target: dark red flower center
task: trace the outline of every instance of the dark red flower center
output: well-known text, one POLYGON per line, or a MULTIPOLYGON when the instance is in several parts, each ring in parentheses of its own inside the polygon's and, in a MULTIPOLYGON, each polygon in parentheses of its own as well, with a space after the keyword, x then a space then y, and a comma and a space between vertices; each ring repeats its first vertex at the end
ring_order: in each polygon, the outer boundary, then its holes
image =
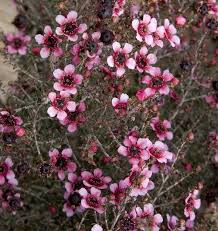
POLYGON ((61 98, 57 98, 54 103, 54 106, 59 110, 63 109, 66 104, 66 103, 65 99, 61 98))
POLYGON ((157 88, 155 89, 160 89, 163 85, 164 82, 162 77, 154 77, 156 78, 152 78, 152 87, 157 88))
POLYGON ((96 186, 102 186, 104 184, 101 178, 97 177, 93 177, 88 180, 88 181, 91 185, 96 186))
POLYGON ((90 40, 89 41, 88 40, 86 44, 86 48, 90 53, 94 54, 97 53, 98 49, 98 45, 95 41, 91 40, 90 40))
POLYGON ((153 147, 149 149, 151 155, 158 159, 159 157, 160 159, 163 155, 162 151, 160 149, 153 147))
POLYGON ((80 206, 82 198, 79 193, 75 192, 69 196, 68 200, 70 204, 76 206, 80 206))
POLYGON ((17 49, 21 48, 21 47, 23 43, 23 41, 21 39, 17 38, 13 40, 13 47, 17 49))
POLYGON ((71 22, 64 25, 64 33, 71 36, 76 34, 78 30, 78 27, 76 23, 75 22, 71 22))
POLYGON ((118 103, 115 107, 115 109, 124 110, 126 110, 127 106, 127 104, 125 103, 118 103))
POLYGON ((143 68, 142 69, 146 67, 148 63, 147 61, 147 57, 146 56, 138 55, 136 59, 137 64, 139 68, 143 68))
POLYGON ((0 118, 0 123, 6 126, 12 126, 16 125, 16 122, 12 115, 1 115, 0 118))
POLYGON ((97 207, 99 206, 99 202, 98 202, 97 198, 91 195, 87 198, 87 202, 90 207, 98 208, 97 207))
POLYGON ((140 23, 138 27, 138 32, 140 36, 144 37, 146 35, 147 31, 147 25, 143 23, 140 23))
POLYGON ((140 153, 139 149, 135 146, 131 146, 129 150, 129 152, 132 158, 133 157, 138 158, 140 154, 140 153))
POLYGON ((120 222, 120 227, 122 231, 131 231, 135 230, 136 226, 135 222, 129 217, 124 217, 126 218, 122 218, 120 222))
POLYGON ((69 87, 74 86, 75 82, 74 80, 74 76, 72 75, 67 75, 69 76, 65 76, 62 81, 62 84, 67 87, 69 87))
POLYGON ((6 175, 6 174, 8 170, 8 168, 6 164, 4 163, 0 165, 0 174, 6 175))
POLYGON ((125 64, 126 60, 126 55, 124 53, 120 52, 114 54, 114 58, 115 64, 119 66, 123 66, 125 64))
POLYGON ((55 166, 61 169, 65 168, 67 165, 67 161, 64 157, 60 156, 57 158, 56 164, 55 162, 55 166))
POLYGON ((58 43, 58 39, 55 35, 51 34, 53 35, 49 35, 46 40, 45 43, 47 47, 52 49, 57 47, 58 43))
POLYGON ((8 203, 11 209, 14 210, 18 209, 20 207, 21 203, 20 198, 15 197, 11 197, 13 198, 10 198, 8 203))
POLYGON ((158 134, 159 133, 163 133, 167 130, 166 129, 162 122, 158 122, 160 123, 156 123, 154 126, 158 134))

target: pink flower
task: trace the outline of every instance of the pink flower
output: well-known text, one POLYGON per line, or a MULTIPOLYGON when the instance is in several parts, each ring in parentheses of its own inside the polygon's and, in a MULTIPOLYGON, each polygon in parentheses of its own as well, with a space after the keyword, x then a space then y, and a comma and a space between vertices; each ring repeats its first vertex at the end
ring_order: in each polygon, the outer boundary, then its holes
POLYGON ((206 96, 205 98, 206 102, 212 107, 218 109, 218 94, 212 94, 214 95, 206 96))
POLYGON ((176 24, 179 26, 184 26, 185 25, 187 20, 186 19, 186 18, 180 15, 181 16, 176 17, 176 24))
POLYGON ((153 145, 150 140, 149 142, 148 140, 146 151, 148 156, 152 156, 154 158, 160 163, 167 163, 167 161, 172 159, 173 158, 173 154, 172 153, 168 151, 168 146, 160 141, 156 141, 153 145))
POLYGON ((7 51, 9 54, 13 54, 17 53, 21 55, 26 55, 27 51, 27 46, 31 39, 31 37, 23 34, 24 33, 19 32, 15 34, 9 33, 6 35, 7 51))
POLYGON ((54 70, 53 74, 54 76, 58 81, 59 82, 55 82, 53 88, 57 91, 64 91, 70 94, 74 94, 73 95, 77 93, 77 89, 76 87, 81 84, 83 79, 82 75, 75 73, 75 68, 72 64, 68 64, 70 65, 65 66, 64 70, 58 69, 54 70))
POLYGON ((125 210, 125 215, 120 219, 119 226, 119 230, 126 231, 138 231, 137 227, 138 223, 137 216, 135 212, 132 211, 128 214, 125 210))
POLYGON ((86 120, 85 115, 84 117, 83 113, 86 109, 85 103, 81 101, 81 102, 76 104, 76 108, 74 112, 67 111, 67 117, 63 120, 59 121, 62 125, 66 125, 67 127, 68 132, 70 132, 72 133, 76 131, 78 127, 79 126, 85 122, 86 120))
POLYGON ((23 203, 20 197, 20 194, 19 193, 15 193, 15 192, 10 191, 6 193, 5 192, 5 196, 1 191, 0 196, 1 198, 2 196, 3 201, 1 202, 2 206, 2 208, 10 212, 14 215, 16 214, 17 210, 21 208, 23 205, 23 203))
POLYGON ((87 57, 92 58, 96 57, 94 56, 99 56, 102 52, 103 43, 101 42, 100 41, 101 33, 99 32, 95 32, 90 35, 88 33, 84 33, 82 37, 83 37, 85 50, 87 57))
POLYGON ((103 229, 100 225, 96 224, 92 227, 91 231, 103 231, 103 229))
POLYGON ((127 188, 128 188, 128 184, 123 180, 120 180, 119 183, 114 183, 110 185, 110 203, 115 204, 113 205, 117 205, 119 206, 122 202, 125 197, 125 193, 127 188))
POLYGON ((124 7, 126 3, 126 0, 116 0, 114 6, 112 14, 112 16, 114 19, 115 20, 124 13, 124 7))
POLYGON ((139 207, 134 208, 131 213, 134 214, 135 212, 135 217, 136 215, 138 219, 142 219, 138 221, 140 223, 141 220, 141 224, 140 224, 146 231, 146 228, 152 231, 159 231, 160 229, 159 225, 163 222, 163 218, 162 218, 161 214, 154 214, 154 209, 152 204, 150 203, 146 204, 145 203, 143 210, 139 207))
POLYGON ((178 46, 180 43, 180 38, 176 35, 177 31, 175 27, 173 27, 175 26, 169 23, 171 22, 167 19, 164 20, 165 36, 166 38, 170 43, 172 47, 178 46))
POLYGON ((81 204, 82 198, 78 191, 73 191, 75 192, 67 192, 64 194, 64 198, 66 201, 65 205, 64 203, 63 212, 65 212, 67 216, 67 217, 71 217, 76 213, 81 213, 85 210, 84 209, 81 204))
POLYGON ((127 157, 129 159, 129 163, 132 164, 137 164, 142 160, 148 160, 150 156, 148 155, 146 151, 147 143, 150 142, 147 138, 139 138, 130 135, 125 138, 123 144, 125 145, 121 145, 118 149, 118 153, 122 155, 127 157))
POLYGON ((153 39, 152 33, 154 33, 157 29, 157 21, 155 18, 151 18, 151 16, 147 14, 144 14, 143 19, 144 20, 135 19, 132 21, 132 25, 133 29, 137 32, 136 39, 141 42, 144 41, 149 45, 149 46, 153 44, 154 40, 153 39))
POLYGON ((83 198, 81 202, 82 206, 87 209, 89 208, 93 209, 99 213, 102 214, 104 211, 104 206, 106 202, 106 198, 105 197, 101 197, 101 191, 93 187, 90 189, 90 193, 89 194, 85 188, 81 188, 79 191, 80 194, 83 198))
POLYGON ((187 218, 188 216, 190 220, 191 221, 195 220, 195 216, 194 209, 199 209, 201 205, 201 200, 199 199, 197 199, 197 197, 199 193, 199 191, 197 190, 192 190, 194 191, 190 192, 188 196, 185 200, 185 205, 184 214, 187 218))
POLYGON ((59 179, 63 181, 65 178, 65 171, 71 173, 75 172, 77 167, 75 163, 70 161, 70 157, 72 156, 72 149, 68 148, 65 148, 67 149, 63 149, 60 153, 58 149, 54 149, 51 151, 49 151, 50 162, 54 169, 54 171, 58 173, 58 175, 59 179))
POLYGON ((136 64, 134 59, 133 58, 129 58, 129 54, 132 51, 133 47, 131 44, 127 43, 126 42, 124 46, 122 49, 120 43, 116 42, 115 41, 112 45, 114 53, 110 56, 107 58, 107 62, 110 67, 116 67, 117 70, 116 71, 117 76, 121 76, 124 75, 125 71, 125 67, 129 67, 128 68, 133 70, 134 69, 136 64))
POLYGON ((67 15, 67 17, 62 16, 64 15, 59 15, 56 17, 56 21, 60 26, 61 27, 57 27, 56 30, 57 35, 65 35, 68 39, 69 40, 74 42, 78 40, 78 33, 80 34, 84 33, 87 29, 87 25, 86 24, 82 24, 78 25, 77 21, 77 17, 78 15, 76 11, 70 11, 67 15))
POLYGON ((153 68, 150 72, 151 76, 147 75, 145 75, 142 79, 142 83, 146 84, 146 88, 144 89, 139 90, 137 93, 137 98, 142 101, 148 98, 153 96, 158 92, 162 95, 168 95, 170 91, 168 84, 170 84, 175 77, 168 71, 170 70, 166 70, 162 73, 160 69, 161 68, 153 68))
POLYGON ((97 168, 98 169, 95 169, 93 173, 87 171, 83 171, 81 174, 83 180, 83 184, 87 187, 94 187, 98 189, 106 189, 111 181, 111 177, 104 177, 101 169, 97 168))
POLYGON ((174 216, 170 216, 168 213, 167 215, 167 226, 170 231, 174 231, 175 230, 177 226, 178 218, 177 217, 173 215, 174 216))
POLYGON ((25 132, 23 128, 20 127, 23 123, 22 119, 19 117, 11 114, 10 112, 6 111, 2 110, 4 111, 0 111, 0 132, 5 133, 15 132, 17 136, 23 136, 25 132))
POLYGON ((13 163, 10 157, 7 157, 4 162, 0 162, 0 185, 4 185, 6 182, 12 185, 17 185, 18 183, 16 179, 15 180, 15 175, 13 170, 12 169, 13 163))
POLYGON ((48 113, 50 117, 55 117, 56 115, 59 120, 64 120, 67 116, 66 110, 68 109, 70 112, 74 112, 76 108, 76 104, 74 101, 70 101, 69 96, 69 94, 65 92, 61 92, 58 94, 57 94, 54 92, 50 92, 48 96, 48 97, 51 102, 51 106, 48 108, 47 113, 48 113))
POLYGON ((67 193, 72 193, 72 192, 77 190, 83 187, 84 187, 83 183, 82 182, 82 178, 77 176, 77 175, 71 172, 69 173, 68 174, 68 180, 69 181, 65 182, 65 188, 67 193), (80 186, 81 184, 81 187, 80 186), (79 185, 79 188, 78 187, 79 185))
POLYGON ((163 48, 164 45, 162 39, 166 38, 165 37, 165 30, 164 26, 160 26, 158 27, 157 27, 156 31, 152 34, 153 36, 153 44, 152 42, 151 47, 154 47, 156 45, 160 47, 161 48, 163 48))
POLYGON ((122 93, 120 97, 121 98, 113 98, 112 101, 112 105, 114 108, 115 112, 120 114, 122 115, 126 114, 128 104, 129 96, 126 94, 122 93))
POLYGON ((42 58, 46 58, 52 53, 57 57, 61 56, 63 53, 62 47, 61 49, 59 45, 59 44, 62 40, 53 33, 51 27, 49 26, 45 26, 44 31, 44 35, 38 34, 35 37, 36 42, 41 45, 43 45, 43 48, 41 48, 40 54, 42 58))
POLYGON ((157 58, 155 54, 148 54, 148 51, 146 47, 144 45, 140 50, 140 51, 135 53, 136 67, 138 71, 142 73, 143 72, 147 72, 149 73, 152 68, 152 66, 151 65, 156 63, 157 62, 157 58))
POLYGON ((79 53, 85 52, 85 53, 87 57, 85 60, 85 67, 89 70, 91 70, 94 66, 99 65, 101 60, 100 57, 99 57, 102 52, 103 43, 101 42, 100 41, 101 33, 99 32, 95 32, 90 35, 88 33, 84 33, 82 37, 83 37, 83 40, 77 44, 76 44, 72 47, 73 61, 74 64, 77 65, 80 63, 80 58, 81 54, 79 53))
POLYGON ((152 175, 152 172, 146 167, 147 168, 142 168, 136 165, 134 165, 131 170, 130 175, 130 176, 125 179, 125 181, 130 188, 131 185, 131 190, 129 194, 132 197, 145 196, 147 193, 149 191, 153 189, 154 189, 154 184, 150 179, 152 175))
POLYGON ((153 130, 154 131, 155 131, 158 138, 162 141, 166 139, 167 138, 168 140, 172 140, 173 138, 173 133, 167 129, 171 128, 171 124, 170 121, 166 120, 161 121, 159 117, 155 117, 151 119, 151 123, 150 124, 153 130))

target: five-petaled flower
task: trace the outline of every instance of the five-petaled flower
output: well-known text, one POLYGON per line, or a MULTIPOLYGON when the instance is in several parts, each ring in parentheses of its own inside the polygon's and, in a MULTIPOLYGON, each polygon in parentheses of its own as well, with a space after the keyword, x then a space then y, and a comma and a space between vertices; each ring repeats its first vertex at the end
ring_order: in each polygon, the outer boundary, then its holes
POLYGON ((51 151, 49 151, 50 162, 52 166, 54 171, 58 173, 58 176, 60 180, 64 180, 65 178, 65 172, 71 173, 75 172, 77 167, 75 163, 70 160, 70 158, 72 155, 72 149, 68 148, 66 148, 61 151, 57 150, 59 149, 54 149, 51 151))
POLYGON ((120 114, 121 115, 127 114, 126 113, 128 104, 129 96, 126 94, 122 93, 120 97, 118 98, 113 98, 112 101, 112 105, 114 108, 115 112, 120 114))
POLYGON ((160 141, 156 141, 153 145, 152 142, 148 140, 147 142, 146 155, 150 156, 154 158, 160 163, 167 163, 167 161, 172 160, 173 156, 173 154, 172 153, 168 151, 168 146, 160 141))
POLYGON ((115 41, 112 45, 114 53, 110 56, 107 58, 107 62, 110 67, 116 67, 116 73, 119 77, 125 74, 125 67, 127 67, 130 69, 135 69, 136 62, 135 61, 133 58, 129 58, 129 52, 130 54, 133 49, 133 47, 131 44, 127 43, 125 43, 123 48, 122 49, 120 43, 116 42, 115 41))
POLYGON ((128 188, 128 185, 125 180, 120 180, 119 183, 112 183, 110 186, 110 203, 115 204, 113 205, 117 205, 119 206, 122 202, 125 197, 127 188, 128 188))
POLYGON ((144 14, 143 19, 144 20, 135 19, 132 21, 132 25, 133 29, 137 32, 136 39, 141 42, 145 41, 147 45, 151 46, 154 42, 154 41, 152 33, 154 33, 157 29, 157 21, 155 18, 151 18, 151 16, 147 14, 144 14))
POLYGON ((199 199, 197 199, 199 192, 199 190, 196 190, 196 189, 191 192, 190 192, 188 196, 185 200, 185 204, 184 215, 190 219, 191 221, 195 220, 195 214, 194 209, 199 209, 201 204, 201 200, 199 199))
POLYGON ((49 26, 45 26, 44 31, 44 35, 38 34, 35 37, 36 42, 40 45, 43 45, 43 48, 41 48, 40 53, 40 54, 42 58, 46 58, 52 53, 57 57, 61 56, 63 53, 63 51, 61 47, 60 46, 60 42, 62 42, 62 41, 58 36, 53 33, 51 27, 49 26))
POLYGON ((0 165, 0 185, 5 185, 3 184, 7 183, 11 185, 17 185, 18 183, 15 177, 14 171, 12 169, 13 163, 10 157, 8 157, 2 162, 1 160, 0 165))
POLYGON ((79 25, 78 25, 77 21, 77 17, 78 15, 76 11, 70 11, 67 15, 67 17, 62 16, 64 15, 59 15, 56 17, 56 21, 60 26, 56 28, 56 31, 57 35, 65 35, 69 40, 74 42, 78 40, 78 35, 76 34, 80 34, 84 33, 87 29, 87 25, 83 23, 79 25))
POLYGON ((170 70, 166 70, 162 73, 160 68, 152 68, 151 72, 150 70, 150 75, 146 75, 142 78, 141 82, 145 84, 146 84, 146 88, 144 89, 139 90, 137 93, 137 98, 141 101, 153 96, 158 92, 162 95, 168 95, 170 91, 168 84, 169 84, 176 78, 168 71, 170 70))
POLYGON ((130 135, 125 138, 123 144, 125 145, 121 145, 118 149, 118 153, 124 156, 128 157, 130 164, 137 164, 142 160, 148 160, 150 156, 146 151, 147 145, 147 144, 151 142, 146 138, 138 138, 134 136, 130 135))
POLYGON ((53 88, 57 91, 64 91, 70 94, 74 94, 73 95, 77 93, 77 89, 76 87, 82 83, 83 77, 82 75, 75 73, 75 67, 71 64, 65 66, 64 70, 58 69, 54 70, 53 74, 54 76, 58 81, 59 82, 55 82, 53 88))
POLYGON ((171 124, 170 121, 166 120, 161 121, 159 117, 155 117, 151 119, 151 123, 150 124, 152 128, 156 133, 156 135, 159 139, 159 140, 163 141, 167 138, 168 140, 172 140, 173 138, 173 133, 170 131, 167 130, 171 128, 171 124))
POLYGON ((9 54, 13 54, 17 53, 21 55, 26 55, 27 51, 27 46, 31 39, 31 37, 20 32, 19 32, 15 34, 9 33, 6 36, 7 51, 9 54))
POLYGON ((79 191, 80 194, 83 198, 81 202, 82 206, 87 209, 89 208, 93 209, 99 213, 102 214, 104 211, 104 206, 106 202, 106 198, 101 196, 101 191, 93 187, 90 189, 90 193, 88 193, 88 192, 85 188, 81 188, 79 191))
POLYGON ((98 189, 106 189, 111 181, 112 180, 111 177, 105 176, 103 176, 103 173, 101 169, 98 168, 94 170, 93 173, 87 171, 83 171, 81 174, 83 180, 83 184, 87 187, 94 187, 98 189))
POLYGON ((139 52, 135 52, 136 68, 140 73, 144 72, 148 72, 149 73, 152 68, 152 66, 151 65, 156 63, 157 62, 157 58, 155 54, 148 54, 148 50, 144 45, 140 50, 139 52))
POLYGON ((48 108, 47 113, 48 113, 50 117, 55 117, 56 115, 59 120, 64 120, 67 116, 67 111, 66 113, 67 108, 70 112, 74 112, 76 108, 76 104, 74 101, 70 101, 69 96, 69 94, 63 91, 59 92, 61 93, 50 92, 48 96, 48 97, 51 102, 51 106, 48 108))

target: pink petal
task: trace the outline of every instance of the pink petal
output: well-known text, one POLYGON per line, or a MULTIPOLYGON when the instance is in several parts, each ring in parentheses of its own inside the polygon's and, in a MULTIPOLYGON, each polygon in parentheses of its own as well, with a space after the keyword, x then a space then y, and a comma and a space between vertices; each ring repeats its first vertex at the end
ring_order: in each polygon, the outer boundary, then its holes
POLYGON ((13 166, 13 163, 10 157, 7 157, 4 162, 6 163, 6 164, 9 168, 13 166))
POLYGON ((73 153, 71 148, 65 148, 67 149, 63 149, 62 154, 63 156, 68 157, 68 158, 72 156, 72 152, 73 153))
POLYGON ((149 64, 155 64, 157 62, 157 58, 156 55, 152 54, 149 54, 147 57, 149 61, 149 64))
POLYGON ((112 106, 115 107, 117 107, 115 106, 119 103, 119 99, 117 98, 113 98, 112 101, 112 106))
POLYGON ((139 54, 140 53, 142 55, 146 55, 148 52, 148 50, 146 46, 143 46, 140 50, 139 54))
POLYGON ((52 34, 52 30, 50 26, 45 26, 44 31, 45 34, 52 34))
POLYGON ((131 44, 127 43, 125 43, 123 50, 125 53, 129 53, 133 50, 133 46, 131 44))
POLYGON ((153 41, 153 39, 152 35, 146 35, 144 38, 145 42, 149 45, 152 45, 153 41))
POLYGON ((154 218, 155 223, 159 224, 163 222, 163 219, 161 215, 160 214, 156 214, 155 213, 154 218))
POLYGON ((103 231, 103 229, 100 225, 96 224, 91 228, 91 231, 103 231))
POLYGON ((107 58, 107 62, 110 67, 114 67, 114 60, 112 56, 110 56, 107 58))
POLYGON ((88 194, 87 190, 85 188, 81 188, 79 191, 79 193, 82 197, 86 197, 88 194))
POLYGON ((154 18, 152 18, 148 26, 148 30, 150 33, 154 33, 156 31, 157 27, 157 20, 154 18))
POLYGON ((74 35, 72 36, 68 36, 68 39, 73 42, 76 42, 78 39, 78 35, 74 35))
POLYGON ((123 75, 124 75, 125 71, 125 68, 117 68, 116 74, 118 75, 116 76, 120 76, 119 77, 123 75))
POLYGON ((36 42, 39 44, 43 44, 44 42, 44 36, 40 34, 37 34, 35 37, 36 42))
POLYGON ((65 178, 65 174, 63 170, 59 170, 58 172, 58 176, 61 181, 63 181, 65 178))
POLYGON ((128 68, 133 70, 134 68, 135 70, 136 63, 134 59, 133 58, 129 58, 126 63, 126 65, 128 68))
POLYGON ((118 153, 124 156, 127 156, 128 155, 128 151, 126 147, 121 145, 118 149, 118 153))
POLYGON ((95 40, 99 40, 101 36, 101 33, 99 32, 94 32, 92 35, 92 39, 95 40))
POLYGON ((122 93, 120 97, 120 103, 127 103, 127 102, 129 98, 130 97, 126 94, 122 93))
POLYGON ((160 94, 168 95, 170 91, 169 87, 166 85, 164 86, 159 90, 160 94))
POLYGON ((56 98, 56 93, 54 92, 50 92, 48 96, 49 99, 52 103, 56 98))
POLYGON ((74 73, 75 69, 74 65, 70 64, 68 65, 66 65, 64 69, 64 71, 66 74, 70 74, 69 75, 74 73))
POLYGON ((115 41, 112 45, 113 49, 115 52, 120 50, 121 46, 120 43, 116 42, 115 41))
POLYGON ((102 170, 98 168, 94 170, 94 175, 98 177, 101 177, 103 174, 102 170))
POLYGON ((63 120, 67 117, 67 113, 64 111, 58 111, 57 113, 57 117, 59 120, 63 120))
POLYGON ((47 111, 47 113, 48 113, 50 117, 55 117, 56 116, 58 111, 53 107, 49 107, 47 111))
POLYGON ((76 21, 78 15, 76 11, 70 11, 67 16, 67 19, 70 21, 76 21))
POLYGON ((13 171, 11 170, 9 170, 6 176, 8 180, 9 179, 15 178, 15 175, 13 171))
POLYGON ((134 30, 137 30, 138 29, 139 21, 138 19, 134 19, 132 22, 132 26, 134 30))
POLYGON ((5 183, 5 179, 4 176, 0 175, 0 185, 3 185, 5 183))
POLYGON ((76 123, 71 123, 68 127, 68 131, 72 133, 76 131, 77 130, 77 126, 76 123))
POLYGON ((57 15, 55 20, 56 20, 57 23, 61 25, 63 25, 67 22, 66 18, 62 15, 57 15))
POLYGON ((54 50, 54 55, 55 57, 59 57, 63 55, 63 51, 62 48, 58 47, 54 50))
POLYGON ((46 58, 50 55, 50 49, 45 47, 43 48, 42 48, 40 52, 40 56, 45 59, 46 58))
POLYGON ((55 31, 57 35, 63 35, 64 34, 61 27, 57 27, 55 31))
POLYGON ((67 109, 72 112, 76 110, 76 103, 72 101, 69 101, 67 104, 67 109))
POLYGON ((55 71, 54 69, 53 76, 57 79, 61 79, 63 77, 64 73, 64 71, 60 69, 56 69, 55 71))
POLYGON ((151 16, 147 14, 144 14, 143 17, 143 23, 148 24, 150 22, 151 18, 151 16))
POLYGON ((85 32, 86 31, 88 27, 87 26, 84 22, 83 24, 80 24, 78 30, 79 28, 78 33, 82 33, 81 34, 85 32))
POLYGON ((90 191, 91 191, 91 194, 97 197, 99 197, 101 195, 101 191, 93 187, 92 187, 90 191))

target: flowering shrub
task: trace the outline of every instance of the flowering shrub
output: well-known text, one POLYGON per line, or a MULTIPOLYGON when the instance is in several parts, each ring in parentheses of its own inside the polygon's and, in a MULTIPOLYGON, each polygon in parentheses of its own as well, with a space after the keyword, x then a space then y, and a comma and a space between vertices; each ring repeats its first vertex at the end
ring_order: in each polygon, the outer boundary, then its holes
POLYGON ((218 4, 214 1, 125 1, 121 0, 81 1, 24 1, 16 0, 16 6, 26 18, 26 25, 17 19, 15 24, 20 32, 16 35, 5 35, 5 56, 15 67, 19 74, 19 79, 10 85, 10 94, 6 105, 1 105, 0 116, 0 130, 2 137, 0 168, 0 199, 3 217, 2 228, 41 230, 50 229, 88 231, 188 230, 216 230, 213 219, 205 219, 203 203, 208 205, 216 200, 216 193, 210 191, 217 189, 217 179, 218 145, 217 125, 218 86, 215 74, 216 68, 217 56, 218 4), (17 217, 16 227, 13 221, 13 214, 17 217))

